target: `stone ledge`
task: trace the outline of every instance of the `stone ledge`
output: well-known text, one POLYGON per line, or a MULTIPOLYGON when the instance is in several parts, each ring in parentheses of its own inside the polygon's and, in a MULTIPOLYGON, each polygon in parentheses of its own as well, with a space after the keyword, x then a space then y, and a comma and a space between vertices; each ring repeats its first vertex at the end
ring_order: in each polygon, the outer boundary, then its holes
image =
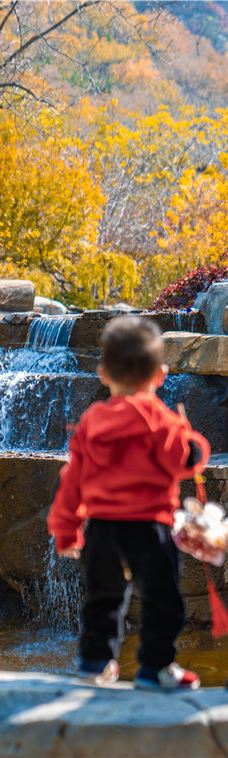
POLYGON ((121 682, 111 687, 99 688, 82 684, 75 678, 44 674, 0 672, 0 709, 1 717, 0 740, 0 757, 20 755, 20 758, 40 758, 41 753, 46 758, 69 756, 73 758, 135 758, 193 758, 219 758, 226 753, 228 745, 228 692, 221 688, 202 689, 197 692, 153 693, 134 690, 130 683, 121 682))
MULTIPOLYGON (((97 311, 88 311, 78 315, 66 314, 66 317, 72 319, 72 330, 70 338, 70 347, 75 350, 84 350, 88 351, 99 349, 101 333, 107 321, 116 316, 127 314, 120 311, 97 311)), ((25 345, 31 321, 35 318, 44 318, 44 315, 33 312, 22 312, 6 313, 0 311, 0 347, 16 349, 25 345)), ((197 331, 201 333, 205 331, 205 324, 203 316, 198 311, 190 313, 166 310, 159 312, 147 311, 142 311, 140 315, 147 319, 153 318, 160 326, 162 332, 177 331, 181 328, 189 332, 197 331)))
POLYGON ((223 335, 212 335, 192 334, 188 332, 164 332, 165 346, 165 357, 171 373, 189 373, 209 375, 213 375, 228 376, 228 343, 227 336, 223 335))

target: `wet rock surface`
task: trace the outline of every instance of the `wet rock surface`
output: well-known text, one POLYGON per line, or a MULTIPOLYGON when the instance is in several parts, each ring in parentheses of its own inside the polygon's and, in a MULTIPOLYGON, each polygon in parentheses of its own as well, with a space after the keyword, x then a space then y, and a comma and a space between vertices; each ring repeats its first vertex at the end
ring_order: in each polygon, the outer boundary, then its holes
POLYGON ((106 394, 97 376, 75 374, 71 373, 41 374, 13 372, 1 377, 0 390, 0 409, 1 415, 0 438, 0 449, 4 450, 59 451, 66 449, 68 436, 67 426, 70 422, 77 423, 81 415, 92 402, 102 399, 106 394))
POLYGON ((223 334, 223 322, 225 309, 228 305, 228 279, 220 282, 216 282, 211 285, 205 294, 201 307, 204 314, 207 328, 207 331, 211 334, 223 334))
POLYGON ((187 416, 193 427, 199 431, 208 438, 213 453, 220 453, 228 451, 228 382, 227 377, 211 376, 206 376, 191 374, 169 375, 163 387, 159 390, 158 394, 165 403, 175 411, 178 403, 184 403, 187 416))
POLYGON ((70 755, 74 758, 126 758, 156 758, 161 755, 167 758, 191 758, 194 754, 198 758, 219 758, 226 753, 228 745, 228 716, 227 693, 223 688, 211 688, 193 693, 156 693, 137 691, 128 683, 119 683, 109 688, 99 688, 78 684, 77 679, 43 674, 17 674, 13 672, 2 672, 0 676, 0 699, 1 717, 0 740, 0 757, 20 755, 24 758, 40 758, 42 744, 42 755, 51 758, 70 755))

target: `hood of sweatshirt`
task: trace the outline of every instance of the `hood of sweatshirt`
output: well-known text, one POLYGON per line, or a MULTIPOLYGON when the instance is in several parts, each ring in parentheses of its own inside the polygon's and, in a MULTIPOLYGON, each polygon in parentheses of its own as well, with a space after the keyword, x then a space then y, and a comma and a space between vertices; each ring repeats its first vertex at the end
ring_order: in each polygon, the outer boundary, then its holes
POLYGON ((167 408, 164 405, 155 394, 151 395, 143 393, 138 393, 128 396, 111 398, 104 403, 95 403, 85 415, 86 431, 86 449, 90 456, 97 464, 104 465, 108 465, 113 458, 120 454, 123 449, 124 442, 127 438, 136 436, 138 437, 147 435, 148 439, 148 444, 152 446, 152 441, 151 436, 162 426, 166 426, 165 422, 166 412, 169 417, 169 426, 170 424, 170 416, 172 416, 173 425, 176 431, 177 426, 186 426, 186 419, 183 420, 167 408))

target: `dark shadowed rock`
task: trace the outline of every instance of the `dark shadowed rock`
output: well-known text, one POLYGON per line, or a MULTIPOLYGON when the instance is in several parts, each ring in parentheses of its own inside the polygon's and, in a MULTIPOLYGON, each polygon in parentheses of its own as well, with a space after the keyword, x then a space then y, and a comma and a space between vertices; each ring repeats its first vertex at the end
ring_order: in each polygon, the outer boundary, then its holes
POLYGON ((175 411, 178 403, 184 403, 187 415, 193 427, 199 431, 208 438, 213 453, 220 453, 228 451, 228 382, 227 377, 212 376, 204 376, 190 373, 192 374, 169 375, 164 385, 159 391, 159 395, 164 402, 175 411))
POLYGON ((224 334, 228 335, 228 307, 227 305, 224 311, 223 318, 223 328, 224 334))
POLYGON ((65 460, 63 456, 56 457, 24 455, 16 456, 6 454, 0 458, 0 475, 1 489, 0 512, 1 538, 0 575, 10 586, 19 591, 23 589, 24 583, 29 584, 44 572, 44 559, 48 544, 46 521, 47 512, 52 498, 59 471, 65 460))
MULTIPOLYGON (((51 457, 47 454, 25 455, 5 455, 0 456, 0 477, 1 487, 0 510, 1 536, 0 576, 15 590, 23 591, 25 585, 29 587, 32 597, 32 588, 38 580, 45 576, 45 555, 48 548, 48 539, 46 523, 47 512, 52 499, 60 467, 64 464, 66 458, 62 455, 51 457)), ((202 566, 189 557, 183 556, 182 561, 182 586, 187 599, 190 617, 196 623, 208 618, 209 611, 207 602, 205 578, 202 566)), ((228 468, 219 461, 207 469, 207 483, 209 497, 224 503, 228 501, 228 468)), ((224 567, 214 572, 218 587, 224 591, 227 586, 224 567)), ((184 495, 194 492, 194 486, 191 482, 183 484, 184 495)))

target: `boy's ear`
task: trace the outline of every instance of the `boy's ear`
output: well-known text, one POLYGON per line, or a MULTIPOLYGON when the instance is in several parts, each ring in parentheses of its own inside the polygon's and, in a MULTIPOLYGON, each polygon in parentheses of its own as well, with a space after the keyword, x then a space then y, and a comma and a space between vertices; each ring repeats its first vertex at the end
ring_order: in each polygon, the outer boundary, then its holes
POLYGON ((109 386, 109 379, 102 364, 98 364, 97 369, 97 373, 101 382, 104 386, 109 386))

